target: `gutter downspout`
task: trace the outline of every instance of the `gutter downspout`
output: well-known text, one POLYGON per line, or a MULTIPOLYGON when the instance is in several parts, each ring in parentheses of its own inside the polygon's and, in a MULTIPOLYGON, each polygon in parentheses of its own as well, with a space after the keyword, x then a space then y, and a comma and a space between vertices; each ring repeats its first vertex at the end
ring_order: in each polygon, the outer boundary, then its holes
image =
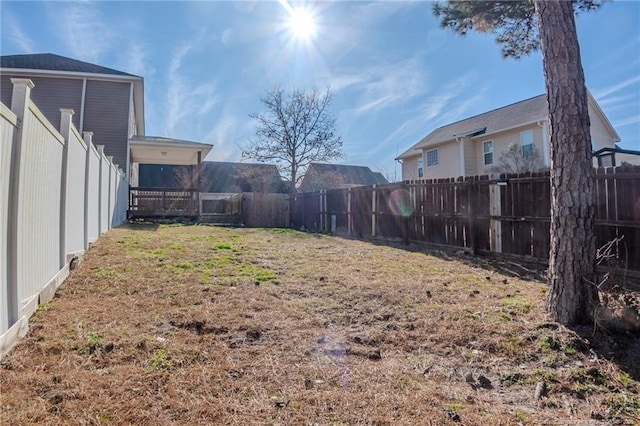
POLYGON ((81 104, 80 108, 79 125, 79 133, 82 134, 84 133, 84 122, 85 106, 86 96, 87 78, 83 78, 83 82, 81 96, 81 104))
POLYGON ((465 168, 464 147, 464 137, 456 137, 456 141, 459 142, 460 167, 460 176, 464 177, 465 176, 466 176, 465 172, 465 168))
POLYGON ((537 121, 537 125, 542 128, 543 157, 545 167, 550 167, 549 153, 549 130, 548 119, 537 121))

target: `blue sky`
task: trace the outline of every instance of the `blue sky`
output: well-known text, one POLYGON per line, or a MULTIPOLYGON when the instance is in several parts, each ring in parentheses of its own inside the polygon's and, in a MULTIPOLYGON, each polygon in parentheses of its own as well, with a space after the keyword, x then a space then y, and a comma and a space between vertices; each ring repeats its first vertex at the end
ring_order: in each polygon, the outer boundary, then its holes
MULTIPOLYGON (((333 112, 344 140, 345 157, 337 162, 369 166, 391 178, 401 173, 393 158, 438 126, 544 93, 544 84, 540 52, 518 61, 501 58, 500 49, 490 35, 470 34, 463 38, 439 27, 431 12, 431 2, 292 2, 293 8, 305 8, 313 16, 315 31, 305 38, 294 35, 289 24, 289 12, 281 2, 254 1, 234 2, 19 2, 1 1, 1 54, 54 53, 143 76, 145 80, 145 110, 146 134, 211 143, 215 145, 207 160, 239 161, 241 145, 254 135, 255 123, 248 114, 263 111, 259 97, 275 85, 302 89, 331 87, 334 93, 333 112)), ((587 85, 622 138, 621 147, 640 150, 640 1, 618 1, 604 5, 598 12, 581 15, 576 19, 587 85)))

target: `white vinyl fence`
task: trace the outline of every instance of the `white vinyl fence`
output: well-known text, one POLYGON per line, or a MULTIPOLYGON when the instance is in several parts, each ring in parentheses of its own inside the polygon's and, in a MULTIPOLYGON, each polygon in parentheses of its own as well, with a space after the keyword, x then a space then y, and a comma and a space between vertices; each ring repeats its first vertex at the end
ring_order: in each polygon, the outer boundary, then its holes
POLYGON ((125 221, 128 200, 126 176, 104 154, 103 147, 92 146, 92 133, 86 132, 83 139, 72 123, 73 110, 61 108, 61 129, 55 129, 31 100, 30 93, 33 83, 25 79, 11 79, 14 84, 11 109, 0 103, 0 132, 1 136, 0 157, 0 233, 2 244, 0 248, 0 357, 7 353, 19 337, 26 333, 29 318, 41 303, 51 300, 57 288, 69 274, 69 260, 82 252, 105 231, 125 221))

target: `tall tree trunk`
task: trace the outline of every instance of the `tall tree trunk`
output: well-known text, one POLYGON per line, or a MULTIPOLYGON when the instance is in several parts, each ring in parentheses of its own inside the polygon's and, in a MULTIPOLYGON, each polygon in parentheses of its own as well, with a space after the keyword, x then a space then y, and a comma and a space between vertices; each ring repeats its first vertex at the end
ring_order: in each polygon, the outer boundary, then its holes
POLYGON ((551 186, 551 239, 549 273, 551 287, 546 308, 555 321, 565 324, 581 323, 590 320, 598 302, 598 295, 594 280, 595 245, 594 218, 595 185, 591 154, 588 102, 576 31, 572 1, 559 0, 535 0, 535 7, 538 20, 550 122, 551 186))

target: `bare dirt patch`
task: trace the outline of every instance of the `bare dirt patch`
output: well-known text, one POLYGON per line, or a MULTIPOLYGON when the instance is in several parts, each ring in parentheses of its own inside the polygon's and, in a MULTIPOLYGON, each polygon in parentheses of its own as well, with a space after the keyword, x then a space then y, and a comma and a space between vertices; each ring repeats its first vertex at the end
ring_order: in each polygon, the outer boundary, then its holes
POLYGON ((548 321, 544 314, 545 286, 540 282, 504 274, 490 265, 435 253, 286 230, 229 229, 200 226, 129 226, 110 231, 95 244, 55 297, 32 318, 28 337, 0 362, 1 410, 2 424, 304 424, 308 425, 485 424, 603 424, 640 422, 638 367, 632 360, 640 351, 637 335, 626 333, 592 335, 593 328, 569 330, 548 321))

